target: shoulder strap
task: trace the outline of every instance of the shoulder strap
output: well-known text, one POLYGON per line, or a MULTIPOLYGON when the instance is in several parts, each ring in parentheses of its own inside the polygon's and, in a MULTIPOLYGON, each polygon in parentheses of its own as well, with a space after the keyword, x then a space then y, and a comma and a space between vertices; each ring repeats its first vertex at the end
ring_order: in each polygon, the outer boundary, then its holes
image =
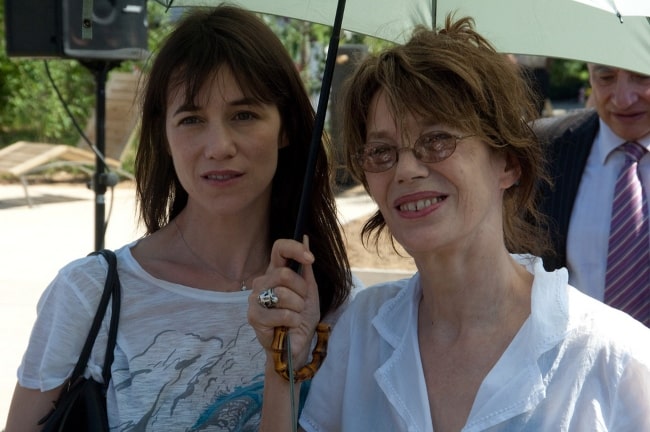
POLYGON ((109 299, 112 297, 112 311, 105 360, 102 371, 105 389, 107 388, 111 375, 110 369, 114 358, 114 350, 116 342, 120 308, 120 284, 117 269, 117 261, 114 252, 110 250, 105 249, 92 253, 91 255, 102 254, 108 263, 108 271, 103 293, 87 338, 82 349, 79 359, 74 369, 70 378, 70 382, 76 381, 84 372, 96 338, 107 309, 109 299))

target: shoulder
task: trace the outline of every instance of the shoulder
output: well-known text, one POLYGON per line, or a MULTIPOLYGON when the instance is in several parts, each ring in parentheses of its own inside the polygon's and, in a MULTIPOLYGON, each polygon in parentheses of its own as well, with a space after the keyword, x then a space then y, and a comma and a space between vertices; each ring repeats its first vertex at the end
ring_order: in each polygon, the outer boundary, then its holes
POLYGON ((525 257, 516 257, 519 262, 535 275, 532 291, 532 308, 531 315, 537 325, 551 344, 555 338, 563 338, 567 342, 571 341, 584 348, 590 347, 596 350, 625 353, 635 356, 645 356, 650 366, 650 329, 628 315, 593 298, 568 284, 568 271, 564 268, 547 272, 538 257, 524 262, 525 257))
POLYGON ((363 282, 353 273, 352 276, 352 283, 349 294, 346 299, 344 303, 335 310, 331 310, 323 317, 322 321, 327 323, 331 325, 335 324, 343 313, 349 306, 358 293, 366 288, 363 282))
POLYGON ((355 320, 368 321, 372 320, 379 312, 383 308, 391 308, 393 304, 399 304, 401 298, 408 295, 409 289, 415 282, 415 276, 409 279, 404 279, 386 282, 370 286, 358 292, 348 309, 355 320))
POLYGON ((578 332, 593 338, 595 343, 607 347, 608 351, 644 358, 650 368, 650 329, 625 313, 601 302, 570 286, 568 295, 570 307, 570 318, 578 332))
MULTIPOLYGON (((99 298, 102 294, 108 271, 108 261, 100 254, 91 254, 74 260, 62 267, 44 292, 39 303, 39 309, 45 304, 73 302, 73 306, 79 304, 90 314, 94 314, 99 298)), ((126 245, 114 251, 117 258, 118 268, 127 261, 132 260, 128 249, 130 245, 126 245)))
MULTIPOLYGON (((409 319, 412 315, 412 303, 419 287, 417 273, 413 278, 394 281, 373 285, 359 292, 334 327, 330 343, 332 351, 340 355, 350 352, 350 341, 363 341, 364 346, 376 346, 380 339, 393 341, 403 333, 403 329, 409 325, 409 319)), ((355 350, 359 349, 358 343, 355 350)))
POLYGON ((67 288, 78 293, 96 291, 90 289, 90 287, 103 285, 103 280, 105 279, 108 267, 106 260, 100 255, 90 255, 70 262, 60 269, 57 275, 48 288, 55 290, 60 290, 67 288))
POLYGON ((386 300, 391 299, 408 287, 412 278, 402 279, 384 282, 369 286, 359 291, 356 295, 354 301, 357 302, 368 305, 382 305, 386 300))
POLYGON ((580 109, 571 111, 563 115, 550 117, 545 117, 535 120, 531 125, 539 140, 544 143, 555 141, 557 139, 568 132, 574 132, 584 128, 593 130, 594 134, 597 129, 598 121, 598 113, 593 109, 580 109))

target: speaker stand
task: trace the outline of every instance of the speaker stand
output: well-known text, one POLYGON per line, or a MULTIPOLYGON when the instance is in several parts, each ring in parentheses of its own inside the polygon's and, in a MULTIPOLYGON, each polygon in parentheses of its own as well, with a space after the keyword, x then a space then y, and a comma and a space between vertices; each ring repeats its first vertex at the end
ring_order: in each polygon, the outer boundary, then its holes
POLYGON ((106 228, 105 213, 105 194, 107 190, 107 186, 114 186, 116 182, 108 170, 104 160, 105 150, 106 95, 106 85, 108 74, 110 70, 120 65, 120 61, 94 60, 79 60, 81 64, 89 70, 95 76, 96 92, 96 114, 95 118, 96 126, 96 140, 95 144, 97 152, 95 167, 95 173, 91 182, 91 186, 95 193, 95 250, 99 250, 104 248, 104 240, 106 228))

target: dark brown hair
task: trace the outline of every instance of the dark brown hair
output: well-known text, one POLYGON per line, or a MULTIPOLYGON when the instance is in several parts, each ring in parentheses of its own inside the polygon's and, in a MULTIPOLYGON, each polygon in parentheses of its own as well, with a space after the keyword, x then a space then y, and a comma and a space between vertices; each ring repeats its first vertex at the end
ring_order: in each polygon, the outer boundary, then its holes
MULTIPOLYGON (((279 150, 278 164, 272 187, 269 239, 260 239, 271 243, 280 238, 293 238, 315 117, 314 111, 296 67, 279 39, 261 19, 253 13, 232 5, 222 5, 211 9, 194 8, 185 16, 165 41, 149 71, 142 101, 142 122, 139 146, 135 162, 135 172, 141 217, 149 234, 155 232, 178 215, 187 203, 188 197, 177 176, 169 153, 165 127, 166 112, 170 95, 182 87, 189 103, 194 101, 204 83, 210 80, 221 66, 229 66, 244 92, 263 103, 276 105, 281 117, 281 136, 289 144, 279 150)), ((351 280, 349 264, 336 213, 328 161, 325 146, 329 144, 324 137, 319 148, 304 233, 310 236, 310 247, 316 258, 314 272, 319 288, 322 315, 341 304, 348 296, 351 280)))
MULTIPOLYGON (((455 22, 448 15, 444 28, 436 31, 418 27, 406 44, 390 48, 375 56, 370 56, 361 64, 348 84, 343 107, 343 128, 348 167, 354 176, 367 188, 365 174, 358 162, 357 156, 364 145, 366 138, 367 117, 372 99, 379 90, 383 91, 396 118, 402 120, 407 113, 423 117, 476 135, 497 151, 503 152, 518 162, 522 170, 518 185, 507 190, 504 197, 504 234, 506 246, 511 252, 540 254, 548 249, 549 243, 544 231, 540 231, 544 218, 536 209, 536 189, 540 181, 546 181, 548 177, 544 170, 544 156, 543 151, 528 123, 537 117, 531 91, 512 62, 495 50, 489 42, 474 30, 472 18, 466 17, 455 22)), ((377 211, 364 226, 362 236, 366 245, 373 234, 375 243, 386 226, 382 215, 377 211)))

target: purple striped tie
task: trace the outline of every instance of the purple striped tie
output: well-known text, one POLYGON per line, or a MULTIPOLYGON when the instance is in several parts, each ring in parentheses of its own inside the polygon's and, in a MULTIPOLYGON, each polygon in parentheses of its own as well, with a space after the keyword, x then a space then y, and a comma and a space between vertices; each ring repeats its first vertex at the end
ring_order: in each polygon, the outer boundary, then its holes
POLYGON ((605 302, 613 307, 621 309, 646 325, 650 328, 650 236, 647 201, 637 172, 638 162, 647 150, 637 143, 629 142, 616 148, 626 154, 626 161, 616 182, 612 212, 605 286, 605 302))

